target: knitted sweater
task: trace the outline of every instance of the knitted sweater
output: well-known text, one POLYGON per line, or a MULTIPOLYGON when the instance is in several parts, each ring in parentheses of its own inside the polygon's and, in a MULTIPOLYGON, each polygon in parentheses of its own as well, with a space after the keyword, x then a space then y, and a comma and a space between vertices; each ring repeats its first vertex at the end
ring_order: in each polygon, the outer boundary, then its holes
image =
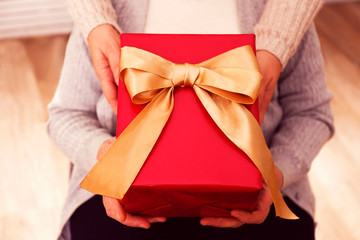
MULTIPOLYGON (((268 0, 260 18, 254 28, 254 32, 257 36, 256 45, 258 50, 266 50, 274 54, 280 61, 284 70, 288 60, 295 52, 297 47, 301 40, 303 35, 319 10, 326 0, 309 0, 305 1, 301 0, 268 0)), ((75 23, 82 33, 86 40, 88 35, 96 26, 107 23, 113 25, 119 32, 123 31, 121 26, 117 23, 117 15, 115 11, 111 0, 93 1, 95 0, 64 0, 75 23)), ((249 13, 244 11, 241 7, 243 0, 238 0, 239 11, 248 16, 249 13)), ((141 9, 147 6, 147 1, 144 1, 142 6, 138 5, 141 9)), ((112 1, 116 4, 123 1, 112 1)), ((260 3, 261 6, 265 1, 264 0, 260 3)))
MULTIPOLYGON (((295 54, 290 60, 281 75, 272 100, 267 110, 262 128, 266 140, 274 159, 276 165, 282 172, 284 176, 284 184, 282 192, 310 214, 314 216, 314 199, 307 176, 313 159, 323 145, 331 136, 333 132, 333 121, 329 105, 331 94, 327 91, 320 48, 314 26, 310 25, 309 30, 305 34, 295 54)), ((49 120, 46 128, 51 138, 70 160, 72 165, 68 196, 62 214, 60 239, 70 239, 70 228, 68 222, 74 210, 94 195, 80 188, 79 184, 96 162, 97 151, 103 142, 115 135, 116 127, 116 117, 102 93, 101 87, 92 66, 88 48, 79 30, 74 29, 69 40, 66 52, 64 65, 59 84, 54 97, 49 106, 49 120)), ((139 32, 143 31, 146 14, 146 0, 129 1, 123 0, 113 5, 118 16, 118 23, 122 28, 124 32, 139 32)), ((242 0, 241 10, 251 13, 239 21, 244 32, 251 32, 261 16, 265 5, 252 0, 242 0)))

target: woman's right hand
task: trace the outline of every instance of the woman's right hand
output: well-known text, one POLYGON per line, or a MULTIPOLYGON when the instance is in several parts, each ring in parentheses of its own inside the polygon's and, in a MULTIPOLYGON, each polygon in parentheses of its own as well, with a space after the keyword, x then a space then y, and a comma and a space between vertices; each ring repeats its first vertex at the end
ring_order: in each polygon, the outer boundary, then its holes
MULTIPOLYGON (((167 218, 163 217, 148 217, 136 215, 131 214, 126 212, 121 204, 119 199, 111 198, 112 197, 103 196, 103 204, 105 208, 106 212, 109 217, 114 219, 121 223, 130 227, 137 227, 146 229, 150 228, 151 223, 160 222, 165 222, 167 218)), ((113 137, 103 143, 100 147, 98 151, 97 157, 98 161, 102 156, 110 147, 117 138, 113 137)))
POLYGON ((121 204, 119 199, 103 196, 103 202, 106 212, 109 217, 114 219, 123 224, 130 227, 137 227, 146 229, 150 228, 151 223, 160 222, 165 222, 167 218, 163 217, 148 217, 136 215, 131 214, 126 212, 121 204))

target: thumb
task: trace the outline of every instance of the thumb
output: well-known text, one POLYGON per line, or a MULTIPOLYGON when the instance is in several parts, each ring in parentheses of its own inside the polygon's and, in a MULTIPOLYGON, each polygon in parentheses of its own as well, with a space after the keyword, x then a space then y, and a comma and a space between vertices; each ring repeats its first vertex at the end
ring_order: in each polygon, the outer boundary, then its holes
POLYGON ((125 211, 120 203, 120 200, 113 198, 105 196, 103 196, 103 204, 105 209, 108 216, 120 222, 124 222, 125 221, 127 216, 125 211))
POLYGON ((104 142, 100 147, 97 154, 97 159, 99 160, 109 149, 114 142, 115 142, 116 138, 114 137, 113 137, 109 139, 104 142))
POLYGON ((101 51, 94 51, 92 55, 92 59, 95 70, 96 73, 100 81, 103 93, 115 113, 117 112, 117 87, 114 80, 112 70, 110 65, 109 60, 101 51))
POLYGON ((263 123, 266 111, 271 101, 272 96, 274 92, 274 89, 270 87, 270 88, 265 89, 258 97, 259 101, 259 121, 260 127, 263 123))
POLYGON ((112 80, 105 82, 107 83, 102 83, 102 86, 104 94, 112 108, 115 113, 117 113, 117 87, 119 83, 119 69, 120 55, 119 42, 118 42, 112 46, 113 47, 105 50, 107 50, 106 55, 108 63, 108 70, 109 70, 108 74, 111 75, 106 79, 110 79, 112 80))
POLYGON ((259 114, 259 122, 260 126, 261 126, 263 122, 266 109, 266 105, 265 107, 264 102, 265 95, 264 97, 265 88, 265 84, 261 84, 258 96, 258 100, 259 114))
POLYGON ((119 51, 114 52, 108 55, 109 59, 109 64, 112 72, 113 78, 117 86, 119 83, 119 67, 120 55, 119 51))

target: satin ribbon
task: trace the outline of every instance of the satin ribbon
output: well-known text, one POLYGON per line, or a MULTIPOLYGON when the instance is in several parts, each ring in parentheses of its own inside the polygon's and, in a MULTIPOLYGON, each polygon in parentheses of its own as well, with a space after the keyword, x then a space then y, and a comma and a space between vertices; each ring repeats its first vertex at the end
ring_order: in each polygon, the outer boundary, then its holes
POLYGON ((92 169, 81 183, 81 187, 93 193, 121 199, 130 187, 156 142, 172 111, 174 104, 174 99, 173 95, 175 87, 192 87, 201 102, 219 128, 225 133, 228 138, 249 156, 261 173, 270 190, 274 203, 277 216, 288 219, 298 219, 287 206, 283 199, 276 181, 272 156, 267 146, 260 127, 256 120, 243 104, 252 104, 256 100, 262 77, 256 58, 250 46, 244 46, 229 51, 198 64, 176 64, 150 52, 132 47, 123 47, 121 51, 120 70, 120 78, 123 79, 133 103, 138 104, 148 104, 127 127, 103 156, 92 169))

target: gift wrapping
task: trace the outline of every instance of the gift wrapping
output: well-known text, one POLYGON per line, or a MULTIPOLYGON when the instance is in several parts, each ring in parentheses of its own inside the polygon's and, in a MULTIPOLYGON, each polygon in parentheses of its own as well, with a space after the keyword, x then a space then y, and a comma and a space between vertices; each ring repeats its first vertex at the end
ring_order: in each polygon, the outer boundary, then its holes
MULTIPOLYGON (((126 209, 131 212, 155 216, 225 216, 229 215, 228 209, 254 209, 261 185, 261 175, 257 169, 244 153, 231 142, 217 126, 211 118, 191 88, 179 88, 174 91, 174 108, 169 119, 156 144, 134 182, 122 201, 126 209)), ((149 51, 175 63, 199 63, 232 49, 247 44, 254 46, 254 35, 129 35, 123 35, 121 40, 122 46, 128 46, 140 48, 149 51)), ((123 82, 119 85, 118 120, 117 131, 119 135, 133 119, 144 107, 132 104, 123 82)), ((257 104, 248 106, 257 117, 257 104)))
MULTIPOLYGON (((151 216, 182 217, 209 216, 230 216, 230 210, 237 209, 254 210, 262 186, 261 172, 270 187, 274 199, 278 199, 280 192, 274 185, 273 164, 264 140, 257 122, 258 116, 258 106, 255 100, 262 78, 254 56, 255 46, 255 35, 241 35, 132 34, 121 34, 121 46, 120 77, 118 97, 117 132, 117 141, 91 171, 81 184, 85 189, 98 194, 119 198, 126 211, 132 213, 151 216), (237 118, 238 110, 246 117, 237 118), (263 148, 266 154, 259 153, 263 148)), ((284 203, 275 201, 278 215, 289 218, 288 208, 278 207, 284 203)))

